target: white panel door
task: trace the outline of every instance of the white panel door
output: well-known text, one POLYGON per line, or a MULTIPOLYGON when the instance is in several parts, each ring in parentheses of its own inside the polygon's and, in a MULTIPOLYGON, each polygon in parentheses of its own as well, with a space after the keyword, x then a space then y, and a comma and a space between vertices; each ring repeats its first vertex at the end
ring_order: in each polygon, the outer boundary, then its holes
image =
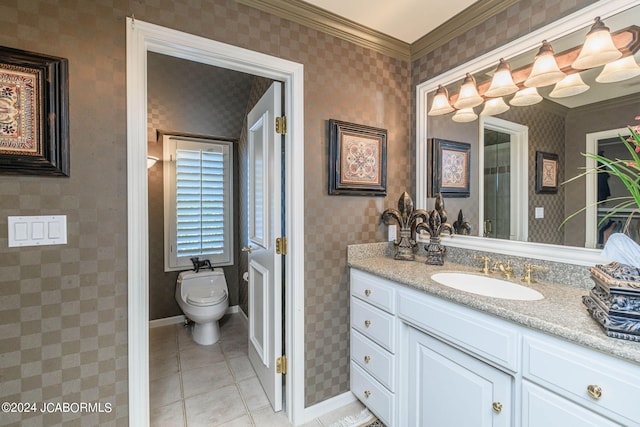
POLYGON ((282 374, 276 373, 276 360, 282 353, 282 255, 277 255, 275 249, 276 238, 282 236, 282 201, 281 164, 282 136, 275 132, 275 118, 282 114, 281 96, 282 84, 275 81, 248 115, 249 162, 249 247, 242 250, 248 250, 249 266, 249 358, 274 410, 278 411, 282 410, 283 382, 282 374))
POLYGON ((408 339, 408 384, 406 395, 408 402, 407 425, 425 427, 451 427, 470 426, 483 427, 498 426, 507 427, 512 424, 511 398, 512 394, 512 380, 510 376, 436 339, 413 328, 409 328, 408 339))

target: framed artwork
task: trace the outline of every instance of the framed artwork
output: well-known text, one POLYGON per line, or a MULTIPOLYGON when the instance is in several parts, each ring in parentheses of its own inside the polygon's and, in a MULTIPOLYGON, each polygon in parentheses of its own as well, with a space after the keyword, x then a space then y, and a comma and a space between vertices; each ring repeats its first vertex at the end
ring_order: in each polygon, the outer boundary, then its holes
POLYGON ((386 196, 387 134, 387 130, 330 119, 329 124, 329 194, 338 195, 386 196))
POLYGON ((558 155, 539 151, 536 151, 536 183, 535 192, 539 194, 555 194, 558 190, 558 155))
POLYGON ((68 59, 49 56, 0 46, 0 173, 7 174, 50 175, 69 176, 68 87, 68 59))
POLYGON ((470 144, 433 138, 428 141, 428 151, 431 157, 431 185, 428 187, 430 191, 429 197, 436 197, 439 192, 445 197, 469 197, 470 193, 470 152, 471 148, 470 144))

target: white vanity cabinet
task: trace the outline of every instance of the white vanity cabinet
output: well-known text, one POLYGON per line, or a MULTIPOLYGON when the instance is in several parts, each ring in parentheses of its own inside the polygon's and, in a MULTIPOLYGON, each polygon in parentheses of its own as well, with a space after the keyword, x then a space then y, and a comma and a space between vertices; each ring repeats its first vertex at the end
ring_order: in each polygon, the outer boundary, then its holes
POLYGON ((351 391, 388 426, 518 426, 533 427, 572 426, 640 426, 640 366, 460 305, 371 274, 351 269, 351 391))

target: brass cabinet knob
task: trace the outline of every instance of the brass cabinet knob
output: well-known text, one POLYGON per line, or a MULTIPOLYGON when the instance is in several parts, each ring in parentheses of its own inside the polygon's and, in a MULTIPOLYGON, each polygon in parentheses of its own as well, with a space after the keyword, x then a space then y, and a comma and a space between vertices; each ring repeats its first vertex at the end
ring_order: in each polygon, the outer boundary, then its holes
POLYGON ((366 328, 370 327, 371 323, 371 321, 370 320, 366 320, 365 319, 364 324, 366 328))
POLYGON ((365 292, 364 292, 367 297, 371 295, 371 291, 370 289, 366 289, 365 292))
POLYGON ((492 406, 494 411, 495 412, 499 414, 501 412, 502 408, 502 404, 499 402, 493 402, 492 406))
POLYGON ((251 253, 253 250, 254 249, 250 246, 246 246, 241 249, 242 252, 246 252, 251 253))
POLYGON ((602 390, 600 386, 593 384, 589 385, 588 384, 587 390, 589 395, 594 399, 599 399, 602 395, 602 390))
POLYGON ((365 398, 369 398, 371 394, 371 391, 367 390, 365 390, 364 393, 365 398))
POLYGON ((365 363, 369 363, 371 359, 371 356, 367 355, 364 356, 364 361, 365 363))

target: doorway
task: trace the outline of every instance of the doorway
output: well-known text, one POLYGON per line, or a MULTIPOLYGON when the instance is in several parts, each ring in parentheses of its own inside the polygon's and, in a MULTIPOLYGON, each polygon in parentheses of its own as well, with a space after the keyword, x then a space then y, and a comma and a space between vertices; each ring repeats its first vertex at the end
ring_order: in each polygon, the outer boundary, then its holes
POLYGON ((511 171, 511 161, 510 157, 511 143, 511 138, 510 134, 486 128, 484 132, 484 208, 483 237, 490 237, 504 239, 510 239, 510 227, 511 221, 510 217, 511 171))
POLYGON ((289 420, 295 424, 301 422, 304 416, 304 307, 303 303, 304 291, 304 239, 303 204, 304 196, 303 93, 303 65, 136 20, 126 18, 127 44, 127 171, 128 193, 128 354, 129 388, 129 424, 144 426, 149 424, 148 321, 149 317, 148 296, 148 246, 147 139, 146 56, 149 51, 261 76, 284 82, 285 115, 288 122, 288 130, 284 138, 287 148, 284 172, 287 189, 284 202, 289 251, 284 274, 286 289, 284 296, 285 350, 291 364, 285 379, 285 405, 289 420))

